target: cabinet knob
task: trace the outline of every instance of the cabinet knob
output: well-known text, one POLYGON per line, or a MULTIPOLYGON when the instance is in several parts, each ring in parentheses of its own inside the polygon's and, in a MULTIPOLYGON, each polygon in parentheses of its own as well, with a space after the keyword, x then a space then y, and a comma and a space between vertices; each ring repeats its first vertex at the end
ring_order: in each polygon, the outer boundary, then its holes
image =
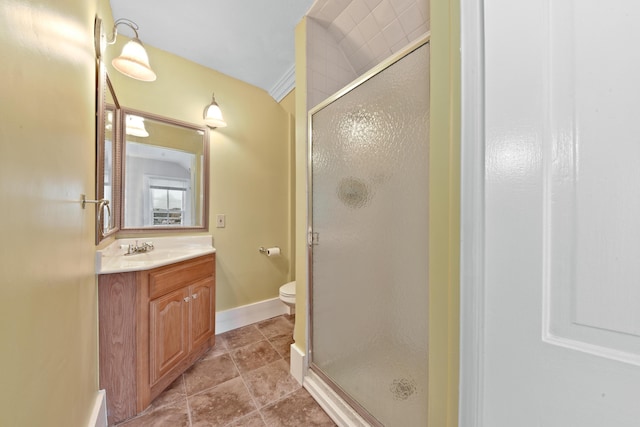
POLYGON ((196 299, 198 296, 198 294, 193 294, 192 297, 192 299, 196 299))
POLYGON ((187 302, 189 302, 191 298, 188 296, 186 297, 184 297, 184 301, 187 302))

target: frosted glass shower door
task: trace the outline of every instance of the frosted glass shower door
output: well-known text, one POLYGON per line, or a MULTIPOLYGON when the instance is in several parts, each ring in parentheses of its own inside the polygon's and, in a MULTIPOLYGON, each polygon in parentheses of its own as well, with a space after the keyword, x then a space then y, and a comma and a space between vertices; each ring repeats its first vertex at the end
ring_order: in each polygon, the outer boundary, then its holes
POLYGON ((427 421, 428 218, 429 87, 429 44, 423 44, 386 68, 311 112, 311 219, 314 243, 311 247, 311 368, 372 423, 387 426, 425 426, 427 421))

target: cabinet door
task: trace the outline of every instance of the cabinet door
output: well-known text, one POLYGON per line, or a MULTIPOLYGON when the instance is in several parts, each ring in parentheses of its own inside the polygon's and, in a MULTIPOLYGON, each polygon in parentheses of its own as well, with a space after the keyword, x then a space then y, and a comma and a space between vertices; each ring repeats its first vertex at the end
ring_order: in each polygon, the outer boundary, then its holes
POLYGON ((190 304, 191 308, 191 329, 192 349, 200 345, 214 334, 214 299, 215 291, 214 289, 215 283, 213 278, 208 278, 193 285, 189 288, 191 300, 190 304))
POLYGON ((152 385, 184 358, 189 353, 189 314, 190 298, 188 289, 184 288, 150 301, 150 381, 152 385))

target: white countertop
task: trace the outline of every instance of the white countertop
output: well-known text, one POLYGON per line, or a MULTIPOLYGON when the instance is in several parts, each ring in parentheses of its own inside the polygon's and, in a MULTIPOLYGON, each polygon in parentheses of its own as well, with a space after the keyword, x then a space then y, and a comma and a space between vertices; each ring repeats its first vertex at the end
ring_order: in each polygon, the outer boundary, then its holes
POLYGON ((104 249, 96 251, 96 274, 106 274, 147 270, 185 260, 212 253, 216 251, 212 243, 212 236, 208 235, 201 236, 177 236, 173 237, 137 238, 118 239, 104 249), (136 240, 140 245, 145 242, 154 244, 154 249, 149 252, 125 256, 129 244, 135 244, 136 240))

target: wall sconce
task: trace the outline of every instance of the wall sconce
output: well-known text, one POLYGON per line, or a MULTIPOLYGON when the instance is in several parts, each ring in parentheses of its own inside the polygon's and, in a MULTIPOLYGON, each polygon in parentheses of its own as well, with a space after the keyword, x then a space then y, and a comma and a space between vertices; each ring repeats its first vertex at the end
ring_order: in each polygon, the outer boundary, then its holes
POLYGON ((144 123, 144 119, 142 117, 128 114, 126 116, 126 134, 129 135, 139 137, 148 137, 149 134, 145 127, 144 123))
POLYGON ((101 57, 107 45, 114 44, 118 33, 117 29, 118 25, 125 25, 131 28, 135 35, 130 41, 125 44, 120 55, 112 60, 112 64, 118 71, 127 76, 138 80, 151 82, 156 80, 156 74, 150 67, 148 55, 141 41, 139 40, 137 31, 140 27, 132 21, 122 18, 115 21, 111 37, 108 40, 104 33, 101 18, 96 18, 95 27, 96 49, 98 53, 98 57, 101 57))
POLYGON ((203 114, 203 118, 207 126, 213 129, 220 127, 226 127, 227 125, 226 121, 223 118, 221 110, 215 99, 214 93, 212 96, 212 103, 205 107, 203 114))

